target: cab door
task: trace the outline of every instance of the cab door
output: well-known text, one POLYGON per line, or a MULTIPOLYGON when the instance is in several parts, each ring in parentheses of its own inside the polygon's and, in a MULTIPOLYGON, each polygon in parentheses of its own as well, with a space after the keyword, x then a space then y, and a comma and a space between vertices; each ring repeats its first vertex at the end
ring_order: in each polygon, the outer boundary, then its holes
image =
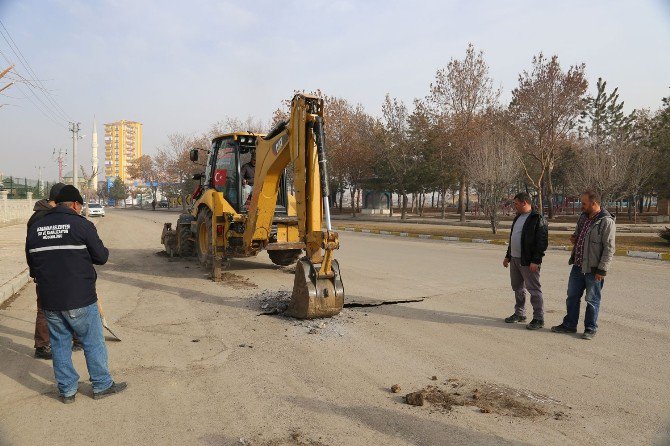
POLYGON ((219 192, 223 193, 224 199, 239 213, 241 208, 240 197, 239 164, 238 152, 236 146, 232 140, 222 140, 216 154, 216 161, 213 165, 212 177, 212 186, 219 192))

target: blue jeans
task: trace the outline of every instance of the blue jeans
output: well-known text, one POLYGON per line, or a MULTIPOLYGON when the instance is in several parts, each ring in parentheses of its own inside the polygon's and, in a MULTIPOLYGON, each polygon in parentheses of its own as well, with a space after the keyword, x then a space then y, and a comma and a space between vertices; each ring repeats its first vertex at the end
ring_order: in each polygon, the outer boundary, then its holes
POLYGON ((585 300, 587 304, 584 323, 587 330, 597 331, 597 321, 601 298, 601 292, 604 285, 604 279, 598 282, 593 273, 583 273, 580 267, 573 265, 569 277, 566 303, 567 313, 563 321, 563 326, 573 329, 577 328, 580 310, 580 304, 582 295, 586 290, 586 295, 585 300))
POLYGON ((77 392, 79 376, 72 363, 72 334, 76 335, 82 345, 90 378, 94 392, 97 393, 108 389, 113 383, 108 367, 108 357, 103 332, 103 327, 97 305, 97 302, 88 306, 72 310, 62 311, 54 311, 44 310, 48 325, 52 351, 54 372, 60 394, 64 396, 71 396, 77 392))

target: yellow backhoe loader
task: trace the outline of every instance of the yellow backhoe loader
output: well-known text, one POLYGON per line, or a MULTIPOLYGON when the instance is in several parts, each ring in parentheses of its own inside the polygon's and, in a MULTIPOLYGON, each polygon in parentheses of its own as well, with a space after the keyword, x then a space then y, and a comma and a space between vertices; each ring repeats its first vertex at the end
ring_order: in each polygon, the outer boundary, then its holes
MULTIPOLYGON (((161 239, 169 255, 191 256, 196 254, 201 265, 212 269, 213 280, 220 280, 230 258, 255 256, 262 250, 267 250, 273 263, 286 266, 297 262, 291 301, 285 314, 304 319, 333 316, 341 311, 344 301, 344 291, 338 262, 333 257, 333 251, 339 248, 338 235, 331 227, 322 98, 298 93, 292 100, 289 119, 280 123, 266 135, 238 132, 223 135, 214 139, 207 153, 206 171, 193 176, 201 182, 190 211, 180 216, 174 229, 171 223, 165 223, 161 239), (252 188, 242 177, 241 171, 250 171, 254 171, 252 188), (289 193, 286 179, 290 168, 295 195, 289 193), (255 155, 255 166, 245 163, 255 155)), ((194 148, 190 154, 191 161, 197 162, 202 151, 194 148)))

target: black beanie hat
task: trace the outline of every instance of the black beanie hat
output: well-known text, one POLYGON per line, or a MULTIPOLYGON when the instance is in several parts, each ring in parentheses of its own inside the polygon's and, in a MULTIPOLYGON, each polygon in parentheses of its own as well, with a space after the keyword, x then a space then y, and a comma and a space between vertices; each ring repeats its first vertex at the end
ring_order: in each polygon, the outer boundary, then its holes
POLYGON ((64 183, 58 183, 54 184, 50 190, 48 201, 55 201, 57 196, 61 190, 65 185, 64 183))
POLYGON ((71 185, 64 185, 56 197, 55 200, 56 203, 71 202, 78 202, 83 205, 83 199, 80 193, 77 188, 71 185))

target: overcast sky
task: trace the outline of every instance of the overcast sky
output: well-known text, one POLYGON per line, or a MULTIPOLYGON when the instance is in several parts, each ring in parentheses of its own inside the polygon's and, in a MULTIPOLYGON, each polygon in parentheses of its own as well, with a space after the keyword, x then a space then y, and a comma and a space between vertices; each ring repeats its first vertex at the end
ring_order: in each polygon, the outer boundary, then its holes
MULTIPOLYGON (((245 118, 251 115, 268 122, 273 111, 296 90, 318 90, 362 104, 370 113, 378 115, 386 92, 407 102, 426 95, 436 70, 446 66, 451 57, 463 58, 468 41, 484 52, 496 84, 503 88, 503 100, 508 101, 520 71, 529 68, 534 53, 557 54, 563 67, 585 62, 592 92, 600 75, 613 87, 618 86, 628 108, 659 108, 662 97, 670 95, 670 0, 509 1, 421 0, 406 1, 302 0, 266 1, 0 0, 0 20, 31 69, 51 93, 50 99, 36 90, 37 99, 26 86, 6 90, 0 106, 0 173, 36 179, 38 164, 45 167, 45 180, 58 176, 52 150, 72 146, 67 120, 81 121, 84 138, 80 141, 78 161, 90 170, 92 121, 97 116, 101 166, 104 160, 103 124, 122 119, 141 121, 144 127, 144 153, 151 154, 166 141, 168 133, 201 133, 226 116, 245 118)), ((4 38, 0 38, 0 69, 14 62, 19 72, 27 76, 27 70, 4 38)))

